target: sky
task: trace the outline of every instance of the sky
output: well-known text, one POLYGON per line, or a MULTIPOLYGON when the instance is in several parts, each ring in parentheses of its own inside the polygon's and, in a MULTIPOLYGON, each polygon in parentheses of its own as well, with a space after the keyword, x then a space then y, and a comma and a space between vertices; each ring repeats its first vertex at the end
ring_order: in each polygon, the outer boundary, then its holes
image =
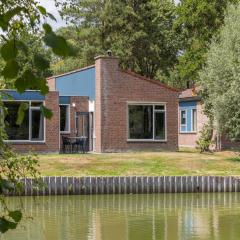
MULTIPOLYGON (((40 0, 40 4, 46 8, 48 12, 54 15, 57 20, 57 22, 52 21, 50 20, 48 21, 55 30, 60 27, 65 26, 66 26, 66 23, 65 22, 61 17, 58 12, 57 8, 55 6, 55 1, 53 0, 40 0)), ((180 0, 174 0, 177 4, 180 0)))

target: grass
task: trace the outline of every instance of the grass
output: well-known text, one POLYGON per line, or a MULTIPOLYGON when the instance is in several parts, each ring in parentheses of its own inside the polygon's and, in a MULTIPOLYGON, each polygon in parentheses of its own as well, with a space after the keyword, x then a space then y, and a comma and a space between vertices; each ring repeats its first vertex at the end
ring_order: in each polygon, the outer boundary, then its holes
POLYGON ((145 152, 123 153, 95 154, 55 154, 39 155, 39 159, 40 165, 39 170, 43 176, 84 176, 88 175, 93 176, 113 176, 146 175, 150 176, 169 175, 219 175, 223 176, 228 175, 240 175, 240 157, 235 152, 227 151, 216 153, 207 153, 201 154, 193 150, 183 149, 178 152, 145 152))

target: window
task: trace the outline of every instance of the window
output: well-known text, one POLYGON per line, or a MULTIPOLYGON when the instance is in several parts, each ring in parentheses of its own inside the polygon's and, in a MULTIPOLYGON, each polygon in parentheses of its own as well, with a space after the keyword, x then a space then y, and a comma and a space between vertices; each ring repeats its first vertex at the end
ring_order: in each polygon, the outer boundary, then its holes
POLYGON ((60 131, 63 133, 69 133, 70 131, 70 105, 60 105, 60 131))
POLYGON ((180 132, 185 133, 195 133, 197 130, 197 112, 196 108, 188 107, 190 108, 181 109, 180 112, 180 132))
POLYGON ((195 132, 196 132, 197 128, 197 110, 196 109, 192 109, 192 131, 195 132))
POLYGON ((4 104, 7 109, 7 113, 4 120, 6 132, 8 136, 8 140, 13 141, 44 141, 44 118, 42 114, 41 115, 40 106, 44 103, 40 102, 30 102, 32 101, 26 102, 14 101, 4 102, 4 104), (25 103, 29 106, 28 110, 25 111, 25 114, 22 122, 21 125, 16 124, 18 116, 18 110, 21 103, 25 103), (34 105, 37 104, 39 105, 34 105))
POLYGON ((132 105, 128 105, 128 139, 131 140, 156 140, 163 141, 166 139, 165 114, 165 105, 153 105, 147 104, 143 105, 139 104, 130 104, 132 105))

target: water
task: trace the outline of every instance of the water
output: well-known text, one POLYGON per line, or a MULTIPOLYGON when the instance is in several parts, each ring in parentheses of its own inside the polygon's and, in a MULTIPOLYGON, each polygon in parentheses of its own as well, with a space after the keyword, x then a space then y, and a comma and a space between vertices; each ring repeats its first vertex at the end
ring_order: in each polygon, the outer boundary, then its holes
MULTIPOLYGON (((182 194, 128 195, 109 195, 87 196, 63 196, 41 197, 36 198, 28 197, 23 197, 21 203, 25 210, 25 218, 22 224, 15 231, 10 231, 0 238, 4 240, 77 240, 152 240, 174 240, 176 239, 189 240, 221 239, 225 240, 240 239, 240 193, 229 193, 209 194, 182 194)), ((9 198, 9 204, 15 207, 19 205, 19 198, 9 198)))

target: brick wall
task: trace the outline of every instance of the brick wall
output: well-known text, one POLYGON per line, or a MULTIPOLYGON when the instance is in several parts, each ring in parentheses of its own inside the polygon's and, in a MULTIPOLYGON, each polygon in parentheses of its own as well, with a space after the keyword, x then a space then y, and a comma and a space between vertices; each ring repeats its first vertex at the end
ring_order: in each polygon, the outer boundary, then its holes
POLYGON ((59 152, 59 96, 58 92, 55 92, 51 91, 46 95, 45 100, 45 106, 50 109, 51 109, 53 113, 53 117, 50 119, 45 119, 45 142, 43 143, 16 143, 10 145, 15 149, 20 152, 30 152, 28 151, 37 152, 59 152))
MULTIPOLYGON (((76 134, 75 129, 76 131, 75 124, 75 116, 76 112, 88 112, 89 108, 89 97, 81 96, 73 96, 71 97, 70 98, 70 133, 68 134, 59 134, 62 136, 72 136, 70 137, 76 136, 76 134), (74 104, 72 103, 75 103, 75 107, 71 106, 74 104)), ((61 143, 61 138, 60 141, 61 143)))
POLYGON ((95 122, 96 144, 96 152, 113 152, 133 150, 156 150, 169 149, 174 150, 178 148, 178 97, 179 93, 175 90, 169 88, 157 83, 155 81, 147 79, 133 73, 121 71, 118 67, 118 59, 111 57, 97 57, 95 65, 96 69, 96 101, 95 122), (162 102, 166 103, 167 121, 167 142, 127 142, 127 101, 145 102, 162 102))
POLYGON ((53 77, 49 77, 51 78, 47 78, 47 84, 49 88, 49 91, 55 91, 56 89, 56 79, 53 77))

